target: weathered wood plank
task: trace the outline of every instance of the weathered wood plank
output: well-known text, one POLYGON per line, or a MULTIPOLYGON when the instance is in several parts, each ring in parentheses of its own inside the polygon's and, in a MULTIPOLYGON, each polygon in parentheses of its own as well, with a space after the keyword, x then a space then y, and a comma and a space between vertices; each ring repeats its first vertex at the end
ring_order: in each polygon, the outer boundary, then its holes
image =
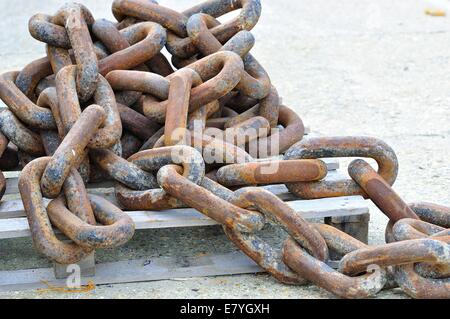
MULTIPOLYGON (((24 217, 25 215, 22 203, 20 199, 13 199, 9 200, 4 200, 0 202, 0 219, 24 217)), ((101 184, 96 184, 96 188, 90 188, 91 184, 88 187, 88 192, 90 193, 99 195, 107 199, 114 204, 118 205, 114 193, 114 189, 103 183, 101 184)), ((284 184, 277 185, 273 185, 263 186, 263 187, 276 195, 284 201, 290 201, 299 199, 294 195, 290 193, 284 184)), ((340 171, 330 171, 325 179, 330 180, 337 180, 341 179, 346 178, 340 171)), ((44 199, 45 206, 50 200, 44 199)))
MULTIPOLYGON (((115 262, 100 264, 96 265, 96 273, 95 277, 82 277, 81 284, 86 285, 89 281, 93 281, 97 285, 102 284, 125 283, 180 278, 212 276, 262 272, 262 269, 246 256, 243 253, 237 252, 220 255, 213 255, 194 257, 159 257, 155 258, 115 262)), ((43 281, 55 286, 63 287, 67 286, 65 280, 59 280, 54 278, 53 269, 49 268, 7 271, 0 271, 0 291, 20 290, 42 288, 47 288, 43 281)))
MULTIPOLYGON (((206 226, 216 224, 216 222, 192 208, 185 208, 183 209, 175 209, 160 211, 135 211, 127 212, 134 221, 137 229, 173 228, 180 227, 206 226)), ((368 213, 368 206, 364 199, 360 196, 351 196, 349 197, 342 197, 313 200, 301 200, 287 201, 288 205, 294 209, 305 218, 321 218, 337 216, 359 215, 368 213)), ((30 236, 27 218, 21 217, 17 218, 0 219, 0 239, 5 238, 14 238, 30 236)))
MULTIPOLYGON (((265 272, 260 267, 249 258, 241 252, 237 251, 225 254, 189 257, 158 257, 145 259, 122 261, 99 264, 96 265, 96 273, 94 277, 81 277, 81 285, 85 285, 90 281, 94 282, 96 285, 138 282, 184 278, 256 273, 265 272)), ((67 282, 63 279, 55 279, 54 273, 52 268, 35 269, 4 271, 0 271, 0 291, 12 291, 32 289, 47 288, 44 282, 57 287, 65 287, 67 282)), ((332 267, 336 268, 336 262, 330 261, 327 263, 332 267)))

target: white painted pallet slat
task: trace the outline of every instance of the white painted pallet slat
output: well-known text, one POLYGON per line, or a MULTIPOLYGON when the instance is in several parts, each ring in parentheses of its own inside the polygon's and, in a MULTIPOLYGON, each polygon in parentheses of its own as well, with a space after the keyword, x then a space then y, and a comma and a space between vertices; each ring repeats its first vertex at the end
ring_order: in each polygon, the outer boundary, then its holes
MULTIPOLYGON (((262 272, 263 270, 243 253, 239 252, 233 252, 228 254, 191 257, 159 257, 148 259, 143 259, 105 263, 96 265, 96 274, 92 277, 82 277, 81 284, 86 285, 90 280, 97 284, 123 283, 182 278, 225 275, 253 273, 262 272)), ((52 267, 36 269, 5 271, 0 271, 0 291, 20 290, 42 288, 48 287, 43 282, 56 286, 60 286, 64 287, 67 283, 62 279, 55 279, 52 267)))
MULTIPOLYGON (((254 261, 240 251, 230 252, 231 253, 189 257, 158 257, 146 259, 130 260, 96 264, 95 276, 85 276, 81 278, 80 285, 87 285, 90 280, 96 285, 138 282, 173 279, 212 276, 216 276, 257 273, 264 272, 254 261)), ((9 271, 0 271, 0 291, 8 291, 32 289, 47 288, 44 282, 55 287, 65 287, 67 282, 63 279, 55 279, 53 268, 40 268, 38 269, 15 270, 9 271)), ((336 262, 328 261, 329 266, 336 268, 336 262)))
MULTIPOLYGON (((4 172, 5 176, 7 180, 5 192, 5 195, 17 194, 19 193, 18 184, 18 177, 21 172, 14 171, 9 172, 4 172)), ((103 182, 87 184, 87 188, 92 189, 96 189, 109 188, 114 187, 114 181, 106 181, 103 182)), ((339 163, 337 159, 333 158, 322 159, 326 164, 329 171, 336 171, 339 167, 339 163)))
MULTIPOLYGON (((144 229, 167 228, 202 226, 216 225, 216 222, 192 208, 183 208, 160 211, 138 211, 126 212, 134 221, 137 230, 144 229)), ((332 216, 339 216, 360 215, 368 212, 367 204, 361 196, 350 196, 313 200, 303 200, 287 201, 288 205, 298 212, 303 217, 308 219, 315 218, 322 218, 332 216)), ((28 222, 25 217, 16 218, 0 219, 0 239, 26 237, 30 236, 28 222)))
MULTIPOLYGON (((362 197, 358 196, 341 197, 312 200, 300 200, 288 191, 285 185, 281 184, 275 185, 262 186, 266 189, 279 197, 297 211, 305 218, 321 218, 335 216, 341 216, 360 215, 368 212, 368 208, 366 203, 362 197)), ((216 222, 192 208, 181 208, 161 211, 135 211, 127 212, 134 221, 137 229, 173 228, 180 227, 206 226, 216 224, 216 222)), ((0 239, 25 237, 30 236, 28 225, 22 202, 20 199, 6 201, 0 202, 0 239)), ((345 178, 345 176, 338 171, 330 171, 326 178, 328 180, 336 180, 345 178)), ((116 201, 111 188, 101 195, 114 203, 116 201)), ((89 192, 97 193, 97 189, 89 189, 89 192)), ((44 199, 45 206, 50 200, 44 199)))
MULTIPOLYGON (((11 199, 13 200, 1 201, 0 204, 0 219, 23 217, 25 216, 23 205, 21 199, 11 199)), ((88 192, 93 194, 97 194, 104 197, 110 201, 114 204, 118 205, 116 199, 114 195, 114 190, 111 184, 96 184, 95 188, 88 187, 88 192)), ((264 186, 262 187, 270 191, 276 195, 284 201, 295 200, 299 198, 289 192, 285 185, 280 184, 278 185, 272 185, 264 186)), ((333 180, 338 180, 346 178, 340 171, 335 170, 328 172, 326 179, 330 181, 333 180)), ((49 201, 48 199, 43 199, 46 206, 49 201)))

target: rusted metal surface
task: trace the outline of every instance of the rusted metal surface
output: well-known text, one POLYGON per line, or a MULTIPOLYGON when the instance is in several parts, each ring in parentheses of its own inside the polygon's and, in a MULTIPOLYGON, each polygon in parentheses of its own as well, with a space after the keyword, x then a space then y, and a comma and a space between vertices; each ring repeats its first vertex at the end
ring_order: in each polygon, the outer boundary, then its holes
POLYGON ((159 74, 163 76, 168 76, 174 72, 172 66, 165 56, 161 53, 159 52, 151 59, 146 63, 147 67, 153 72, 157 74, 159 74))
POLYGON ((184 18, 183 15, 171 9, 159 5, 150 1, 140 0, 123 1, 119 0, 115 0, 112 5, 112 10, 115 17, 118 21, 122 21, 127 16, 136 18, 140 20, 156 22, 168 30, 175 32, 182 36, 186 35, 184 18))
POLYGON ((100 248, 108 248, 122 245, 128 241, 134 235, 134 224, 131 218, 109 202, 101 197, 93 195, 89 195, 89 200, 92 205, 96 220, 103 225, 100 226, 92 225, 83 221, 66 208, 64 199, 61 197, 52 200, 47 207, 48 215, 52 223, 74 242, 85 249, 100 248))
MULTIPOLYGON (((375 138, 367 137, 329 137, 309 138, 299 142, 291 147, 284 155, 284 159, 312 159, 328 157, 370 157, 377 161, 379 174, 390 186, 394 183, 397 176, 398 168, 398 162, 394 151, 384 142, 375 138)), ((350 179, 339 181, 328 181, 301 183, 293 183, 287 185, 290 191, 299 196, 306 199, 343 196, 356 195, 366 195, 363 189, 354 181, 350 179)))
POLYGON ((445 206, 439 205, 433 203, 421 202, 414 203, 410 203, 409 206, 420 218, 421 220, 437 225, 442 226, 440 227, 450 228, 450 208, 445 206))
MULTIPOLYGON (((285 244, 285 259, 288 264, 290 259, 293 267, 302 267, 306 276, 312 276, 311 281, 316 283, 323 288, 345 298, 360 298, 375 294, 377 290, 382 290, 381 283, 385 282, 384 287, 389 287, 394 288, 396 285, 388 269, 383 269, 375 263, 372 263, 351 277, 340 271, 335 271, 325 264, 313 259, 310 255, 303 251, 299 250, 299 247, 292 242, 285 244), (295 261, 295 254, 300 254, 302 260, 299 262, 295 261), (372 273, 379 271, 378 277, 372 273), (315 269, 319 270, 317 274, 313 273, 315 269), (288 255, 293 251, 294 255, 288 255), (355 275, 360 275, 359 277, 352 277, 355 275), (367 271, 366 275, 361 275, 367 271), (373 287, 374 284, 379 286, 373 287), (354 290, 355 285, 358 287, 354 290)), ((329 251, 340 256, 346 256, 351 254, 356 251, 367 249, 369 246, 338 229, 326 224, 315 224, 313 225, 323 237, 328 247, 329 251)))
POLYGON ((190 111, 192 111, 203 105, 205 105, 224 96, 237 86, 242 76, 244 69, 242 59, 236 54, 232 52, 217 52, 202 59, 186 67, 197 72, 204 83, 194 88, 191 93, 190 106, 190 111))
POLYGON ((140 150, 141 151, 153 148, 158 140, 164 135, 164 127, 162 127, 146 141, 144 143, 141 147, 140 150))
MULTIPOLYGON (((170 147, 165 147, 142 151, 131 156, 128 160, 144 171, 151 172, 157 171, 167 164, 179 164, 183 166, 183 176, 195 184, 199 184, 204 176, 205 170, 205 165, 201 154, 191 147, 185 146, 174 146, 170 147)), ((167 194, 164 190, 160 189, 134 190, 122 184, 116 184, 116 195, 119 202, 122 206, 129 210, 152 209, 157 210, 162 209, 182 207, 184 204, 176 198, 167 194)))
POLYGON ((90 159, 117 181, 133 189, 139 190, 143 190, 157 187, 158 185, 154 176, 150 173, 141 169, 136 165, 122 158, 111 151, 106 149, 94 149, 90 151, 90 159))
POLYGON ((203 55, 209 55, 218 51, 231 51, 240 55, 243 59, 245 72, 243 73, 242 78, 236 88, 244 94, 252 98, 261 99, 267 96, 271 87, 271 83, 268 75, 261 65, 255 60, 251 54, 244 54, 251 50, 252 44, 250 37, 243 37, 242 34, 237 34, 239 37, 239 41, 246 41, 242 44, 237 43, 236 39, 230 38, 231 44, 225 44, 223 48, 219 40, 215 37, 210 29, 221 24, 217 21, 210 23, 211 16, 203 14, 194 14, 189 19, 187 23, 187 32, 193 43, 203 55), (245 43, 248 46, 245 48, 245 43))
POLYGON ((405 265, 396 267, 395 272, 395 279, 402 290, 410 296, 417 299, 450 299, 450 278, 440 279, 425 278, 416 273, 412 264, 405 265))
POLYGON ((0 97, 14 115, 26 124, 34 128, 45 129, 51 129, 55 128, 55 123, 51 111, 48 109, 40 107, 35 104, 16 86, 15 82, 19 73, 17 72, 9 72, 0 76, 0 97))
POLYGON ((316 181, 325 177, 327 173, 327 167, 321 160, 290 160, 286 161, 280 160, 278 161, 262 162, 228 165, 219 169, 216 175, 219 182, 226 186, 250 185, 257 184, 272 184, 303 181, 316 181))
POLYGON ((392 243, 359 249, 349 253, 340 261, 339 267, 339 271, 345 274, 354 275, 365 271, 368 266, 375 264, 381 267, 415 263, 421 262, 446 263, 450 263, 450 248, 447 244, 437 240, 427 239, 417 239, 413 240, 409 240, 392 243))
POLYGON ((207 164, 211 164, 218 163, 219 165, 226 164, 244 163, 253 161, 252 156, 244 150, 237 146, 226 141, 208 136, 209 135, 204 134, 201 136, 194 134, 191 137, 191 145, 197 149, 197 150, 201 150, 205 161, 207 164))
POLYGON ((202 81, 199 75, 191 69, 184 69, 174 74, 170 81, 170 87, 168 97, 168 101, 166 113, 164 136, 164 142, 166 146, 170 146, 180 144, 186 144, 188 143, 186 135, 191 88, 200 85, 202 81))
POLYGON ((228 128, 223 131, 221 139, 225 140, 240 147, 245 149, 246 144, 259 139, 259 138, 263 138, 270 134, 270 124, 266 118, 260 116, 256 116, 228 128))
POLYGON ((64 264, 76 263, 92 251, 86 250, 74 243, 63 242, 57 238, 53 230, 44 205, 40 185, 40 179, 48 162, 50 161, 51 157, 42 157, 29 163, 23 170, 19 178, 19 188, 22 199, 29 223, 34 245, 38 252, 43 254, 52 260, 64 264))
POLYGON ((108 73, 106 77, 112 88, 117 91, 122 91, 127 90, 140 92, 148 94, 162 100, 168 99, 170 81, 158 74, 148 72, 125 70, 116 70, 108 73))
POLYGON ((142 141, 137 137, 132 134, 131 133, 124 130, 120 142, 122 146, 122 157, 126 159, 135 153, 136 153, 140 150, 143 145, 143 141, 142 141))
POLYGON ((34 96, 34 91, 40 81, 53 73, 54 69, 52 71, 51 65, 49 65, 47 58, 42 58, 32 62, 23 68, 16 77, 15 84, 29 99, 33 100, 34 96))
POLYGON ((374 296, 383 288, 387 281, 387 277, 386 273, 383 269, 378 267, 373 269, 373 272, 364 274, 357 277, 349 277, 333 269, 323 262, 313 257, 306 252, 302 250, 300 246, 292 239, 288 239, 283 248, 283 261, 292 269, 302 277, 319 286, 329 291, 338 296, 346 298, 365 298, 374 296))
MULTIPOLYGON (((72 64, 71 54, 70 56, 69 50, 62 48, 47 45, 46 48, 47 55, 47 59, 43 59, 47 62, 50 63, 53 73, 56 74, 64 67, 72 64)), ((20 78, 23 72, 23 71, 19 74, 18 79, 20 78)))
POLYGON ((92 40, 89 33, 88 24, 93 23, 93 18, 88 9, 81 5, 73 3, 64 5, 52 18, 52 23, 65 27, 67 32, 74 55, 77 66, 77 90, 80 100, 86 101, 93 95, 97 85, 98 75, 98 63, 92 40))
POLYGON ((232 109, 238 113, 242 113, 246 111, 254 106, 258 103, 258 100, 256 100, 239 93, 238 91, 235 91, 222 98, 222 100, 221 100, 223 104, 228 106, 232 109))
POLYGON ((0 170, 10 171, 11 170, 17 169, 18 166, 19 168, 19 161, 17 148, 13 145, 8 145, 0 158, 0 170))
POLYGON ((259 213, 246 210, 232 204, 213 194, 204 188, 192 182, 187 178, 182 176, 179 169, 175 166, 165 166, 158 171, 158 182, 167 193, 172 194, 178 198, 184 203, 196 209, 207 216, 232 229, 236 229, 240 231, 246 232, 259 229, 263 226, 262 217, 259 213))
POLYGON ((79 119, 66 136, 47 165, 41 180, 41 186, 43 194, 47 197, 54 198, 60 193, 63 184, 72 167, 77 167, 83 159, 85 149, 91 139, 95 134, 100 125, 105 119, 105 113, 101 107, 96 105, 91 105, 81 114, 79 119))
MULTIPOLYGON (((274 195, 265 190, 257 188, 243 188, 235 193, 235 198, 231 201, 235 205, 246 208, 254 207, 263 214, 269 220, 273 221, 279 225, 298 243, 313 254, 319 260, 326 260, 328 257, 328 248, 325 241, 318 231, 298 214, 274 195)), ((228 237, 235 245, 264 269, 280 281, 289 284, 303 284, 307 281, 301 276, 294 272, 286 266, 282 259, 283 253, 275 249, 255 233, 244 232, 224 226, 224 230, 228 237)))
POLYGON ((448 226, 449 208, 429 203, 414 203, 409 206, 413 211, 418 213, 421 217, 424 216, 427 220, 435 222, 436 224, 417 219, 405 218, 398 221, 394 224, 392 222, 387 226, 386 233, 386 241, 398 241, 401 243, 413 240, 432 240, 433 245, 429 247, 428 253, 442 256, 441 260, 430 262, 428 261, 421 263, 414 262, 396 266, 394 272, 394 278, 396 282, 404 292, 414 298, 449 298, 449 293, 450 283, 448 279, 450 275, 450 262, 447 260, 449 255, 447 252, 450 241, 450 230, 446 227, 448 226))
MULTIPOLYGON (((105 19, 99 19, 94 23, 92 27, 92 31, 101 42, 94 43, 95 46, 104 45, 109 52, 115 53, 130 47, 130 45, 126 38, 119 31, 114 23, 105 19)), ((133 104, 140 98, 141 94, 140 92, 128 91, 122 92, 116 92, 116 98, 117 102, 124 104, 128 106, 133 104)), ((149 70, 143 65, 140 65, 135 69, 147 71, 149 70)), ((107 57, 108 52, 105 52, 107 57)))
POLYGON ((302 139, 304 135, 304 126, 300 117, 293 111, 289 108, 283 105, 279 105, 279 111, 278 124, 284 128, 274 132, 268 137, 257 140, 256 148, 258 151, 258 157, 263 158, 282 154, 286 151, 293 145, 302 139))
POLYGON ((291 284, 300 285, 308 283, 304 278, 285 264, 282 259, 282 255, 281 251, 275 249, 255 234, 251 233, 236 232, 224 226, 224 231, 228 238, 242 251, 262 268, 279 281, 285 284, 291 284))
MULTIPOLYGON (((450 259, 450 208, 435 204, 420 202, 407 205, 392 188, 398 172, 397 156, 385 142, 371 137, 324 137, 303 139, 304 127, 300 117, 283 103, 265 68, 250 54, 256 40, 250 32, 261 16, 260 0, 210 0, 179 13, 150 0, 114 0, 111 8, 117 22, 94 18, 90 11, 81 4, 65 4, 54 15, 36 14, 29 21, 29 33, 37 40, 45 43, 46 57, 31 62, 19 72, 9 72, 0 76, 0 97, 8 108, 0 110, 0 170, 24 168, 18 181, 35 248, 52 261, 65 264, 77 262, 94 250, 122 245, 132 238, 135 226, 129 216, 103 198, 88 194, 85 183, 114 180, 116 200, 127 210, 157 210, 182 207, 192 207, 221 224, 226 234, 235 245, 275 278, 287 284, 313 283, 343 298, 370 298, 383 288, 398 287, 413 298, 449 298, 450 259), (386 244, 371 247, 330 225, 309 223, 279 198, 262 188, 244 186, 285 183, 292 193, 304 199, 357 195, 371 199, 390 219, 386 229, 386 244), (348 169, 351 180, 328 179, 323 157, 367 157, 377 160, 378 172, 363 160, 353 160, 348 169), (260 233, 266 223, 278 225, 289 235, 283 246, 269 244, 260 233), (333 270, 325 263, 340 257, 339 269, 333 270), (54 227, 72 241, 61 241, 55 236, 54 227), (240 9, 231 20, 223 22, 222 15, 240 9), (52 199, 46 209, 42 196, 52 199)), ((6 188, 5 178, 0 171, 0 199, 6 188)))
POLYGON ((200 126, 203 130, 206 128, 207 124, 207 120, 218 111, 219 111, 220 107, 220 103, 218 101, 214 101, 197 109, 189 114, 188 119, 187 128, 190 130, 196 129, 194 125, 200 126))
POLYGON ((255 207, 260 211, 269 219, 280 225, 293 239, 312 254, 316 258, 323 261, 328 258, 328 248, 325 241, 318 231, 291 208, 277 197, 268 191, 263 189, 250 187, 238 190, 236 193, 237 198, 233 203, 241 207, 255 207))
POLYGON ((71 45, 69 37, 64 27, 63 26, 55 25, 52 21, 52 16, 50 15, 38 13, 32 16, 29 20, 28 28, 31 36, 37 40, 48 44, 49 45, 53 46, 67 49, 71 48, 71 45))
POLYGON ((40 156, 44 155, 44 149, 40 138, 38 134, 29 129, 20 122, 9 109, 0 109, 0 128, 1 132, 21 150, 31 155, 40 156))
MULTIPOLYGON (((80 174, 76 170, 72 168, 68 176, 63 185, 63 189, 65 198, 62 196, 58 197, 64 201, 66 199, 67 203, 67 207, 70 211, 72 216, 72 214, 82 221, 91 225, 96 225, 96 220, 93 211, 88 199, 88 195, 82 179, 80 174)), ((70 223, 65 225, 65 227, 69 227, 71 225, 70 223)), ((50 219, 51 219, 50 213, 49 215, 50 219)))
MULTIPOLYGON (((108 82, 100 75, 98 75, 98 82, 93 93, 93 99, 95 103, 103 108, 106 113, 106 117, 102 126, 95 135, 89 142, 89 147, 96 148, 107 148, 113 146, 120 138, 122 131, 122 125, 120 120, 120 116, 115 99, 114 94, 108 82)), ((81 109, 75 88, 76 66, 67 66, 60 71, 57 75, 56 81, 56 85, 62 122, 66 128, 66 132, 71 128, 78 119, 81 113, 81 109)))
POLYGON ((159 130, 160 126, 158 123, 149 119, 140 113, 124 105, 117 103, 117 107, 120 114, 120 118, 122 123, 123 128, 127 130, 135 136, 145 141, 155 134, 159 130))
MULTIPOLYGON (((241 122, 258 115, 262 116, 268 120, 271 127, 276 127, 278 124, 279 111, 280 103, 278 94, 276 89, 273 85, 267 96, 259 101, 255 101, 252 103, 258 103, 250 108, 237 115, 232 117, 225 123, 225 127, 231 127, 241 122)), ((284 125, 289 125, 285 123, 284 125)))
MULTIPOLYGON (((62 123, 58 99, 55 87, 49 87, 42 91, 37 101, 37 105, 41 107, 49 108, 52 112, 56 126, 57 132, 62 139, 65 134, 65 129, 63 121, 62 123)), ((42 129, 41 133, 44 131, 42 129)))
POLYGON ((403 218, 407 218, 420 219, 414 212, 401 198, 384 179, 381 175, 376 172, 368 163, 363 160, 358 159, 350 163, 348 169, 349 174, 364 190, 368 196, 380 209, 383 213, 389 217, 389 219, 395 222, 403 218))
MULTIPOLYGON (((406 218, 399 221, 392 226, 392 228, 388 227, 386 231, 390 233, 388 237, 393 241, 397 241, 427 238, 438 240, 448 244, 450 237, 450 229, 438 225, 415 219, 406 218)), ((415 270, 421 275, 430 278, 445 278, 450 276, 450 262, 443 262, 441 263, 423 263, 415 265, 415 270)), ((434 205, 426 204, 420 204, 424 205, 429 209, 433 207, 434 209, 434 205)), ((428 217, 431 211, 428 209, 428 217)), ((442 210, 437 212, 442 213, 442 210)), ((442 207, 436 206, 443 209, 442 207)))
POLYGON ((114 70, 127 70, 138 66, 154 57, 162 48, 166 42, 166 34, 165 29, 158 24, 149 22, 138 23, 125 29, 121 30, 131 46, 125 48, 110 55, 101 60, 99 64, 99 73, 105 75, 114 70))
POLYGON ((238 32, 244 30, 250 31, 257 23, 261 14, 261 5, 259 0, 241 0, 230 2, 226 1, 214 0, 212 1, 207 1, 184 11, 183 14, 186 20, 184 19, 183 34, 175 32, 168 33, 168 40, 167 47, 170 53, 174 56, 185 59, 190 57, 197 53, 197 49, 190 38, 186 38, 187 34, 186 25, 188 21, 188 17, 198 13, 204 13, 216 18, 237 9, 242 8, 238 16, 225 23, 215 26, 210 30, 220 43, 225 43, 234 35, 238 32))
MULTIPOLYGON (((4 153, 7 148, 9 141, 6 136, 1 133, 0 134, 0 158, 2 157, 4 153)), ((3 174, 4 173, 0 171, 0 199, 2 198, 5 192, 6 188, 6 180, 3 174)))
MULTIPOLYGON (((70 93, 60 87, 58 96, 58 87, 50 87, 46 89, 40 94, 37 102, 39 106, 48 106, 52 111, 56 124, 59 136, 62 141, 79 117, 81 112, 76 95, 72 99, 72 104, 62 104, 59 102, 65 103, 66 99, 65 93, 70 93), (70 112, 65 112, 69 110, 70 112)), ((84 153, 83 158, 77 160, 78 169, 84 181, 87 182, 91 173, 89 162, 89 160, 86 153, 84 153)), ((59 72, 63 75, 68 71, 75 75, 75 69, 68 67, 63 67, 59 72)), ((59 78, 55 85, 64 82, 59 78)), ((73 80, 73 91, 75 91, 75 83, 73 80)))
POLYGON ((404 218, 395 223, 392 228, 392 234, 396 241, 400 241, 404 240, 424 238, 430 236, 435 237, 448 229, 440 226, 416 219, 404 218))
MULTIPOLYGON (((191 69, 198 73, 204 83, 201 84, 192 89, 190 94, 189 113, 204 105, 206 105, 222 97, 232 90, 240 80, 243 70, 243 64, 241 59, 235 54, 231 52, 219 52, 206 57, 188 66, 191 69)), ((165 113, 168 101, 159 101, 148 95, 142 102, 142 107, 144 114, 150 118, 163 123, 165 119, 165 113)), ((168 80, 176 75, 176 72, 168 76, 168 80)))

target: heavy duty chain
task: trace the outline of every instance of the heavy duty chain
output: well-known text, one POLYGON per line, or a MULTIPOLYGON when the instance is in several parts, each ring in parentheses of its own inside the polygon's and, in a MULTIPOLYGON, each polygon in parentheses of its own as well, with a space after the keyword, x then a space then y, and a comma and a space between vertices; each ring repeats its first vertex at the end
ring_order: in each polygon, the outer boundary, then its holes
MULTIPOLYGON (((450 208, 428 203, 406 204, 392 188, 397 176, 398 162, 394 151, 384 142, 372 137, 324 137, 303 139, 304 126, 297 114, 283 103, 263 66, 249 53, 256 42, 250 31, 258 22, 261 12, 260 0, 210 0, 179 13, 150 0, 114 0, 112 10, 117 22, 94 18, 87 8, 77 3, 64 5, 54 15, 36 14, 28 21, 31 37, 46 44, 47 56, 32 62, 19 72, 9 72, 0 76, 0 97, 8 107, 0 110, 0 170, 21 169, 19 188, 36 249, 53 261, 65 264, 77 262, 95 249, 119 246, 131 239, 134 233, 134 222, 126 213, 102 197, 88 194, 84 183, 114 179, 117 201, 124 210, 157 210, 190 206, 221 224, 228 238, 267 272, 285 284, 313 283, 341 297, 360 298, 375 296, 380 290, 397 286, 413 298, 450 298, 450 208), (390 219, 386 229, 386 245, 370 246, 329 225, 309 223, 297 212, 272 193, 257 185, 285 184, 292 194, 304 199, 359 195, 372 200, 390 219), (321 159, 326 157, 362 157, 377 160, 378 172, 362 159, 355 159, 347 168, 351 179, 343 180, 326 179, 327 167, 321 159), (259 234, 267 223, 277 224, 289 234, 281 248, 275 248, 259 234), (341 257, 337 271, 327 266, 331 253, 341 257), (241 10, 231 21, 221 22, 217 18, 236 10, 241 10), (55 235, 54 227, 72 241, 63 241, 55 235), (50 199, 47 206, 44 197, 50 199)), ((0 171, 0 199, 5 190, 6 180, 0 171)))

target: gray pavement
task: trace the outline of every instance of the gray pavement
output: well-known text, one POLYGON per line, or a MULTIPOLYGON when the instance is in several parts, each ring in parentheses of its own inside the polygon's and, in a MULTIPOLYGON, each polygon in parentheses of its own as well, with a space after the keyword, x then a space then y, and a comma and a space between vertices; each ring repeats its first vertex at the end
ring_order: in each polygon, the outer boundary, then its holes
MULTIPOLYGON (((430 201, 450 206, 449 188, 450 184, 450 71, 450 17, 431 17, 424 14, 426 3, 420 0, 342 0, 337 2, 328 0, 262 0, 263 14, 254 32, 257 42, 252 52, 268 72, 283 98, 284 103, 294 108, 312 129, 326 135, 369 135, 381 138, 393 147, 399 158, 400 170, 395 189, 408 201, 430 201)), ((145 283, 102 286, 87 294, 38 293, 34 291, 1 293, 2 298, 168 298, 333 298, 330 294, 317 287, 300 287, 281 285, 265 274, 157 281, 145 283)), ((0 72, 19 69, 28 62, 44 55, 44 46, 28 36, 27 21, 36 12, 53 13, 64 1, 49 0, 45 1, 16 0, 0 2, 0 72)), ((107 251, 100 254, 100 260, 140 258, 160 254, 185 254, 224 251, 231 248, 217 227, 199 229, 147 232, 140 234, 128 245, 116 251, 107 251), (173 243, 182 248, 174 251, 173 243)), ((48 262, 35 254, 29 239, 0 241, 0 269, 43 267, 48 262)), ((382 243, 386 218, 371 204, 370 243, 382 243)), ((79 0, 91 9, 96 18, 111 18, 110 1, 79 0)), ((195 3, 189 0, 160 0, 161 4, 177 9, 187 8, 195 3)), ((396 290, 380 293, 378 298, 405 298, 404 294, 396 290)))

